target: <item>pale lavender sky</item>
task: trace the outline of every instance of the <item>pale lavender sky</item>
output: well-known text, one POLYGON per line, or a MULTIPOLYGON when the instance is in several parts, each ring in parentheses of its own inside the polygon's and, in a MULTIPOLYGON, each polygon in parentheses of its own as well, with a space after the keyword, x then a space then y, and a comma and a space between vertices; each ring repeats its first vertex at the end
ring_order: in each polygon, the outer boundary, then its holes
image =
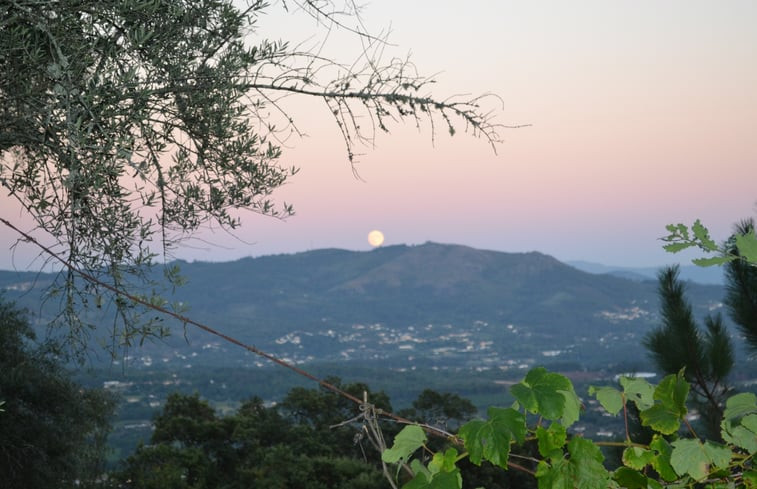
MULTIPOLYGON (((362 181, 353 178, 340 137, 323 104, 289 99, 285 103, 309 137, 291 141, 282 161, 302 169, 276 196, 294 204, 297 214, 284 222, 246 214, 237 240, 223 233, 202 233, 202 239, 176 251, 177 258, 216 261, 329 247, 368 251, 367 233, 375 228, 385 232, 385 245, 434 241, 510 252, 538 250, 564 260, 579 259, 615 265, 652 266, 677 260, 662 251, 658 240, 668 222, 690 223, 701 217, 717 239, 725 238, 735 220, 755 215, 757 161, 757 1, 623 1, 541 2, 417 0, 380 0, 366 5, 362 15, 376 31, 392 27, 390 54, 411 54, 421 73, 439 73, 436 95, 491 92, 500 96, 504 106, 496 116, 502 124, 533 124, 527 128, 503 131, 504 142, 495 155, 486 143, 460 133, 451 138, 441 131, 432 145, 428 126, 419 131, 411 124, 393 127, 392 134, 379 136, 375 148, 366 148, 358 166, 362 181)), ((274 11, 260 21, 265 33, 306 39, 313 22, 292 19, 274 11)), ((27 246, 19 247, 14 255, 8 249, 14 238, 7 229, 0 229, 0 269, 25 268, 33 255, 27 246)), ((0 199, 3 217, 23 223, 17 208, 4 194, 0 199)), ((326 51, 349 59, 351 54, 337 33, 326 51)))

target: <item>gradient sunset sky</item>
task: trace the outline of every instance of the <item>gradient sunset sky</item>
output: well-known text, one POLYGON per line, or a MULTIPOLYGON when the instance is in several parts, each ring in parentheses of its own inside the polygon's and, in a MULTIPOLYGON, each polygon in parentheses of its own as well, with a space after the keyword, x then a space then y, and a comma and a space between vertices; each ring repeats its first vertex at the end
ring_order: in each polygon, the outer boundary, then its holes
MULTIPOLYGON (((491 92, 501 97, 501 106, 492 99, 497 121, 506 125, 528 124, 532 127, 502 131, 503 142, 495 154, 485 141, 460 133, 451 138, 441 130, 432 145, 430 127, 393 126, 391 134, 378 136, 375 148, 363 148, 357 167, 362 181, 353 176, 340 135, 323 102, 287 99, 288 108, 308 137, 290 141, 282 162, 302 169, 275 197, 295 205, 296 215, 283 222, 246 213, 236 237, 207 231, 174 253, 180 259, 215 261, 332 247, 368 251, 367 232, 377 228, 385 234, 386 245, 432 241, 510 252, 541 251, 562 260, 585 260, 614 265, 654 266, 679 260, 660 249, 665 223, 703 221, 718 241, 726 237, 734 221, 757 213, 757 1, 532 1, 373 0, 362 11, 365 23, 375 32, 391 29, 387 56, 411 54, 421 74, 437 74, 435 96, 491 92)), ((313 21, 284 15, 277 4, 260 22, 262 33, 297 40, 309 38, 313 21)), ((0 269, 27 269, 35 252, 28 244, 9 251, 15 237, 7 228, 0 230, 0 269)), ((2 217, 32 227, 8 197, 1 195, 2 217)), ((336 56, 351 56, 336 33, 324 49, 336 56)))

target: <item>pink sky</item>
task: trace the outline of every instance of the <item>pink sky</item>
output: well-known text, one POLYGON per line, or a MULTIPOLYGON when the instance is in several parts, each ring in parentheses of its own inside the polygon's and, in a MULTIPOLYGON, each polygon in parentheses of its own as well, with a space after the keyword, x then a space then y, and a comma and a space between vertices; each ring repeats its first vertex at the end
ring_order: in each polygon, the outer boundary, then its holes
MULTIPOLYGON (((353 178, 338 131, 324 105, 288 99, 288 107, 308 135, 284 153, 284 162, 302 169, 279 193, 279 199, 293 203, 298 214, 284 222, 246 214, 238 241, 225 234, 202 233, 202 239, 178 250, 176 257, 213 261, 330 247, 367 251, 369 230, 382 229, 388 245, 436 241, 511 252, 538 250, 564 260, 580 259, 615 265, 650 266, 677 260, 661 250, 659 240, 667 223, 703 220, 718 240, 726 237, 734 220, 755 215, 757 169, 757 2, 750 1, 476 2, 380 0, 367 5, 363 13, 366 23, 379 31, 391 25, 394 54, 404 57, 409 51, 422 73, 439 73, 436 95, 491 92, 500 96, 505 107, 496 115, 502 124, 533 124, 527 128, 503 131, 504 142, 495 155, 486 143, 460 133, 452 138, 441 132, 432 146, 428 127, 419 132, 412 125, 392 127, 392 135, 378 137, 376 148, 366 148, 358 166, 363 182, 353 178)), ((28 247, 19 247, 13 257, 8 249, 14 238, 6 228, 0 231, 0 268, 26 268, 33 253, 28 247)), ((260 24, 281 36, 305 37, 312 22, 296 21, 274 12, 260 24)), ((4 194, 0 199, 3 217, 22 223, 17 209, 4 194)), ((337 35, 327 49, 339 57, 343 45, 337 35)))

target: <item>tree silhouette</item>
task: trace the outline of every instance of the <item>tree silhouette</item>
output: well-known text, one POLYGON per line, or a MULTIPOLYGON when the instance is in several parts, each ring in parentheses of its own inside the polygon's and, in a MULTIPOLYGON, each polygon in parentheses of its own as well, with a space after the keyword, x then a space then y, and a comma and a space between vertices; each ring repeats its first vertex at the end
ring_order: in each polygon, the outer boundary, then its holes
POLYGON ((288 398, 299 409, 288 417, 275 406, 267 407, 258 397, 245 401, 233 415, 218 416, 208 402, 194 395, 171 394, 162 410, 155 419, 155 430, 148 445, 140 446, 135 453, 125 460, 121 469, 111 474, 116 487, 142 488, 293 487, 308 489, 346 488, 375 489, 387 487, 379 468, 366 462, 361 452, 355 449, 354 435, 350 432, 348 437, 328 437, 333 428, 319 425, 325 415, 339 417, 339 412, 321 413, 320 409, 341 409, 335 395, 320 390, 293 389, 288 398))
POLYGON ((105 456, 105 440, 110 427, 110 419, 116 402, 103 390, 83 388, 71 380, 64 365, 60 363, 52 344, 35 344, 35 336, 24 313, 0 297, 0 397, 4 402, 0 418, 0 485, 9 489, 63 487, 73 487, 77 480, 80 487, 87 487, 102 474, 105 456))

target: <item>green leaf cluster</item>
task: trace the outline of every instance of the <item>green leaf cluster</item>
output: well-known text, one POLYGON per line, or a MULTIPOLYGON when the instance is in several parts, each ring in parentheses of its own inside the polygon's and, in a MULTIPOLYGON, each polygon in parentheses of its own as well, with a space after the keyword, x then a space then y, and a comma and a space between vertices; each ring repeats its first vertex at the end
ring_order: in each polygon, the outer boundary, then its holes
MULTIPOLYGON (((757 237, 754 219, 749 218, 737 222, 729 239, 723 244, 719 246, 712 241, 706 228, 697 219, 690 232, 687 226, 680 224, 666 226, 670 234, 662 239, 667 243, 664 247, 667 251, 675 252, 695 246, 709 253, 716 253, 717 256, 693 259, 694 263, 701 266, 725 265, 726 291, 725 303, 731 317, 743 335, 749 348, 757 353, 757 237)), ((724 349, 721 340, 719 351, 711 353, 714 358, 722 357, 724 349)))
POLYGON ((640 412, 643 425, 648 426, 660 433, 668 435, 678 432, 681 421, 687 413, 686 403, 689 391, 689 384, 683 379, 683 372, 677 374, 665 377, 661 383, 655 388, 653 396, 655 402, 648 408, 640 412))
POLYGON ((744 258, 748 263, 757 264, 757 237, 753 229, 735 233, 732 239, 732 246, 720 246, 710 237, 708 229, 697 219, 691 227, 681 223, 675 224, 669 224, 665 227, 669 234, 661 239, 666 243, 662 248, 669 252, 675 253, 692 248, 697 248, 707 253, 713 253, 717 255, 691 260, 697 265, 706 267, 711 266, 724 265, 740 258, 744 258))
POLYGON ((539 415, 547 419, 553 420, 560 419, 566 428, 578 420, 579 415, 580 402, 569 379, 559 374, 548 372, 544 367, 537 367, 529 372, 523 381, 511 387, 511 393, 527 412, 539 415))
POLYGON ((416 476, 403 486, 406 489, 462 489, 462 477, 460 471, 456 465, 458 454, 456 448, 449 448, 444 452, 438 452, 434 454, 430 462, 425 466, 417 460, 413 460, 411 468, 416 476))
POLYGON ((548 460, 541 460, 537 465, 536 476, 539 482, 539 489, 557 488, 564 489, 571 489, 577 487, 608 487, 610 474, 603 465, 604 457, 599 449, 592 441, 579 437, 573 437, 567 444, 567 450, 569 457, 553 457, 548 460))
POLYGON ((381 457, 384 462, 389 463, 403 463, 409 460, 411 455, 417 450, 424 445, 427 440, 426 434, 420 426, 416 425, 408 425, 396 435, 393 446, 382 453, 381 457))
POLYGON ((725 441, 738 447, 750 453, 757 453, 757 396, 752 393, 740 393, 728 399, 726 403, 723 420, 721 424, 723 437, 725 441))
POLYGON ((536 480, 539 488, 595 488, 622 487, 634 489, 661 489, 665 487, 694 487, 701 483, 711 487, 754 488, 757 477, 754 467, 754 457, 757 452, 757 395, 739 394, 728 399, 722 423, 723 444, 710 440, 700 440, 689 428, 687 419, 690 387, 682 372, 666 376, 658 385, 652 385, 646 379, 622 377, 618 386, 591 386, 589 392, 609 414, 627 417, 630 402, 639 412, 642 423, 655 433, 647 444, 634 441, 627 432, 625 442, 596 442, 570 432, 570 427, 581 414, 573 401, 578 399, 568 378, 540 367, 530 371, 521 382, 512 386, 511 391, 516 400, 510 408, 489 407, 486 420, 473 420, 463 425, 458 432, 457 444, 435 453, 426 466, 419 457, 408 461, 426 442, 426 436, 418 426, 407 426, 397 435, 394 446, 384 452, 383 461, 407 464, 414 476, 402 489, 427 488, 461 489, 459 463, 466 458, 477 466, 486 461, 503 470, 521 470, 531 474, 536 480), (601 447, 608 446, 623 446, 621 465, 613 470, 607 469, 601 447), (516 464, 511 459, 514 447, 525 447, 535 446, 534 456, 518 457, 516 464), (533 414, 537 417, 535 424, 529 425, 533 414), (457 454, 461 445, 466 452, 457 454))
POLYGON ((475 464, 480 465, 482 460, 487 460, 497 466, 506 468, 511 444, 514 442, 523 443, 527 432, 526 427, 525 416, 514 408, 507 408, 489 407, 487 420, 474 420, 467 423, 460 428, 459 435, 463 440, 470 459, 475 464))

